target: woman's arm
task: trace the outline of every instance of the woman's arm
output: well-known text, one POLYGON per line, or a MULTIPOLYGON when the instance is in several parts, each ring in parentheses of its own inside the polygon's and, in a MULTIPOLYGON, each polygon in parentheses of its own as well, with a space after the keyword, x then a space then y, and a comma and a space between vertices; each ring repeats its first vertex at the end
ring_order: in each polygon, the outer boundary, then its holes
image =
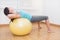
POLYGON ((18 14, 8 14, 8 17, 11 19, 16 18, 20 18, 20 15, 18 14))

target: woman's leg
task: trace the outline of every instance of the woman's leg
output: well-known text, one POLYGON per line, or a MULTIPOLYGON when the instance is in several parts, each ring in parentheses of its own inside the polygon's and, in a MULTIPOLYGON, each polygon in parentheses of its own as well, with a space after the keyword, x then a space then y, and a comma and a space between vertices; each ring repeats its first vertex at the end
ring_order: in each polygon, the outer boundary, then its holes
POLYGON ((50 26, 49 19, 48 19, 46 20, 45 21, 46 25, 48 29, 48 32, 52 31, 50 30, 50 26))
POLYGON ((38 27, 38 29, 41 29, 40 24, 40 20, 38 23, 37 21, 38 27))
POLYGON ((40 27, 40 23, 39 16, 32 16, 31 22, 37 22, 38 29, 42 28, 40 27))
POLYGON ((50 26, 48 18, 48 16, 33 16, 31 20, 31 22, 38 22, 38 27, 39 29, 40 27, 40 23, 39 22, 45 20, 46 26, 47 24, 48 31, 50 31, 50 26))

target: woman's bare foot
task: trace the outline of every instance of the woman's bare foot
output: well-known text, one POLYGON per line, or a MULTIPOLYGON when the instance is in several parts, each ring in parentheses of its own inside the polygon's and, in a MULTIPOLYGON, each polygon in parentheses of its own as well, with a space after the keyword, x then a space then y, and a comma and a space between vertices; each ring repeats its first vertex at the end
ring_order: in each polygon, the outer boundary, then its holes
POLYGON ((49 34, 51 31, 49 28, 48 30, 49 34))

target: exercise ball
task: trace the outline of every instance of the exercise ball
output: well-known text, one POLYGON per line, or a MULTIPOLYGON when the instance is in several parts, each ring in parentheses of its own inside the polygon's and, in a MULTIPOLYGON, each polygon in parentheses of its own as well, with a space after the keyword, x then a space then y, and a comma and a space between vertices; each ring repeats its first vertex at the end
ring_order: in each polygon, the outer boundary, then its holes
POLYGON ((24 35, 29 34, 32 30, 32 24, 28 19, 24 18, 21 18, 13 20, 13 22, 10 22, 9 26, 11 33, 15 34, 16 35, 24 35))

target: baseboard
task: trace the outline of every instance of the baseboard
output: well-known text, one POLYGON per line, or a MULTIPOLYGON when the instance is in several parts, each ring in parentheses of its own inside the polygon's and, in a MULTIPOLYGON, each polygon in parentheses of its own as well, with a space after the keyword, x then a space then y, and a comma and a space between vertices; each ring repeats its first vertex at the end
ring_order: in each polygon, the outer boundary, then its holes
POLYGON ((0 24, 0 26, 8 26, 10 24, 0 24))
MULTIPOLYGON (((60 28, 60 25, 52 23, 50 23, 50 25, 57 26, 59 26, 60 28)), ((10 24, 0 24, 0 26, 8 26, 10 24)), ((40 22, 44 24, 46 23, 44 22, 40 22)))
MULTIPOLYGON (((60 25, 52 23, 50 23, 50 25, 57 26, 59 26, 60 28, 60 25)), ((46 23, 44 22, 40 22, 44 24, 46 23)))

